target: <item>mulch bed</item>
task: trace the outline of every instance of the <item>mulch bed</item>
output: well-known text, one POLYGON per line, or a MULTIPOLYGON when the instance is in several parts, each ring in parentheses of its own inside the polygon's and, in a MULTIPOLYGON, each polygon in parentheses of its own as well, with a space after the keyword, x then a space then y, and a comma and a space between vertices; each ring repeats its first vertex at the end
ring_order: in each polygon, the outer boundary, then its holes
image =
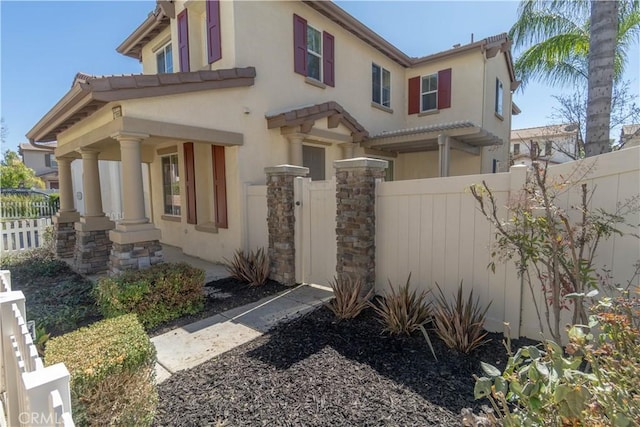
MULTIPOLYGON (((278 327, 270 333, 190 370, 179 372, 159 386, 160 399, 155 424, 159 426, 173 425, 286 426, 461 426, 460 410, 470 407, 476 411, 488 401, 475 401, 473 397, 474 374, 481 375, 480 360, 504 368, 507 358, 500 334, 489 334, 492 341, 469 355, 460 354, 447 348, 435 335, 431 337, 439 361, 434 360, 424 339, 418 334, 411 337, 397 338, 382 334, 382 328, 371 309, 367 309, 357 319, 339 322, 327 308, 323 307, 298 320, 278 327)), ((533 343, 529 340, 513 340, 513 348, 533 343)))
POLYGON ((246 283, 230 277, 217 280, 205 284, 205 306, 203 311, 194 315, 186 315, 158 326, 147 332, 151 336, 156 336, 170 331, 171 330, 240 306, 248 304, 291 288, 289 288, 276 281, 269 280, 263 285, 253 287, 246 283))

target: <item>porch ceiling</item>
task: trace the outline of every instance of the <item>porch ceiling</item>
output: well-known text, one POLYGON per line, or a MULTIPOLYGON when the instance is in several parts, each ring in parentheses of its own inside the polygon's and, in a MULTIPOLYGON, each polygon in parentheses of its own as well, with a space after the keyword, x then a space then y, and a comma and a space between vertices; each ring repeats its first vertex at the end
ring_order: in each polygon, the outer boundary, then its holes
POLYGON ((399 153, 430 151, 438 150, 438 135, 444 135, 449 136, 473 150, 477 150, 481 147, 495 145, 503 145, 504 141, 492 133, 473 123, 464 122, 456 122, 385 132, 374 136, 362 144, 366 148, 399 153))

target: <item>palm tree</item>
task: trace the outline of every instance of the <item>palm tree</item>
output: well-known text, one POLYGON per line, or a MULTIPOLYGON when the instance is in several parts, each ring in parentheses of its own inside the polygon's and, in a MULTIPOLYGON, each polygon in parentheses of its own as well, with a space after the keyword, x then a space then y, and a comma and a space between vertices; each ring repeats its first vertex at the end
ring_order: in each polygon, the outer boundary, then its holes
POLYGON ((590 25, 590 50, 588 60, 589 71, 588 76, 588 94, 585 151, 586 157, 597 155, 611 150, 609 138, 614 68, 618 27, 618 1, 599 1, 592 1, 590 25))
MULTIPOLYGON (((529 80, 541 80, 552 85, 564 85, 572 83, 586 83, 588 76, 589 30, 591 2, 587 0, 552 0, 548 1, 538 0, 524 0, 520 2, 518 19, 509 32, 510 37, 513 41, 516 52, 521 51, 514 65, 523 88, 529 80)), ((617 44, 615 53, 614 78, 618 79, 623 73, 627 60, 627 52, 634 44, 640 34, 640 0, 618 0, 618 29, 616 39, 617 44)))

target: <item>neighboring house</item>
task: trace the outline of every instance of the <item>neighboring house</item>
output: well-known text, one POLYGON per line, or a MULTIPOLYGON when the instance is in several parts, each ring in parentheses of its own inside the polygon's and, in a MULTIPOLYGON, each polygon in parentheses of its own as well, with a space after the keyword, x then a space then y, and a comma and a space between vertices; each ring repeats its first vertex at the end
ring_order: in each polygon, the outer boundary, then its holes
POLYGON ((54 156, 55 143, 49 143, 40 148, 35 147, 28 143, 21 143, 19 146, 19 152, 25 165, 35 171, 35 175, 43 180, 46 189, 59 189, 58 172, 58 166, 54 156))
MULTIPOLYGON (((132 243, 162 240, 198 257, 216 261, 232 255, 242 244, 246 226, 243 219, 244 183, 265 183, 264 167, 282 164, 306 166, 315 180, 331 179, 334 160, 362 156, 385 159, 390 162, 387 178, 396 180, 508 171, 510 138, 513 92, 517 87, 507 34, 501 34, 420 58, 409 57, 330 1, 253 2, 239 1, 158 1, 156 9, 116 50, 141 62, 143 74, 126 76, 94 76, 77 73, 70 90, 26 135, 34 142, 58 141, 57 158, 83 164, 85 187, 100 188, 96 159, 122 161, 124 218, 109 235, 118 251, 132 243), (144 192, 139 163, 149 164, 150 208, 144 209, 140 201, 144 192)), ((98 216, 102 209, 95 197, 85 198, 85 214, 79 221, 87 231, 112 227, 98 216)))
POLYGON ((620 139, 619 143, 622 148, 628 148, 638 146, 640 145, 640 124, 634 124, 622 126, 621 132, 620 139))
POLYGON ((511 157, 511 163, 516 165, 521 164, 531 165, 533 159, 547 161, 551 164, 563 163, 574 160, 578 157, 577 152, 579 146, 581 145, 579 140, 578 127, 573 124, 561 124, 559 125, 553 125, 512 130, 510 143, 511 149, 510 153, 511 157))

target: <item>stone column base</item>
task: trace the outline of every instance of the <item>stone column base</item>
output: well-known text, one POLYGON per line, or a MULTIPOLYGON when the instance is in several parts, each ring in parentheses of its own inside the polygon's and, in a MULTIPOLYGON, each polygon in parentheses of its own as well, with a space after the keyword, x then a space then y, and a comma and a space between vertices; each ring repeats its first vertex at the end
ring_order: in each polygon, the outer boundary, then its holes
POLYGON ((53 227, 53 252, 56 257, 61 258, 73 258, 76 241, 76 235, 74 225, 79 218, 79 214, 76 212, 59 212, 52 217, 53 227))
POLYGON ((76 236, 75 257, 74 262, 77 271, 82 274, 91 274, 107 270, 108 269, 109 255, 112 243, 108 236, 108 230, 99 230, 85 231, 81 230, 76 227, 76 236))
POLYGON ((163 262, 163 257, 162 246, 158 240, 122 244, 114 242, 112 246, 111 253, 109 259, 109 273, 112 275, 118 274, 125 270, 132 269, 143 269, 159 263, 163 262))

